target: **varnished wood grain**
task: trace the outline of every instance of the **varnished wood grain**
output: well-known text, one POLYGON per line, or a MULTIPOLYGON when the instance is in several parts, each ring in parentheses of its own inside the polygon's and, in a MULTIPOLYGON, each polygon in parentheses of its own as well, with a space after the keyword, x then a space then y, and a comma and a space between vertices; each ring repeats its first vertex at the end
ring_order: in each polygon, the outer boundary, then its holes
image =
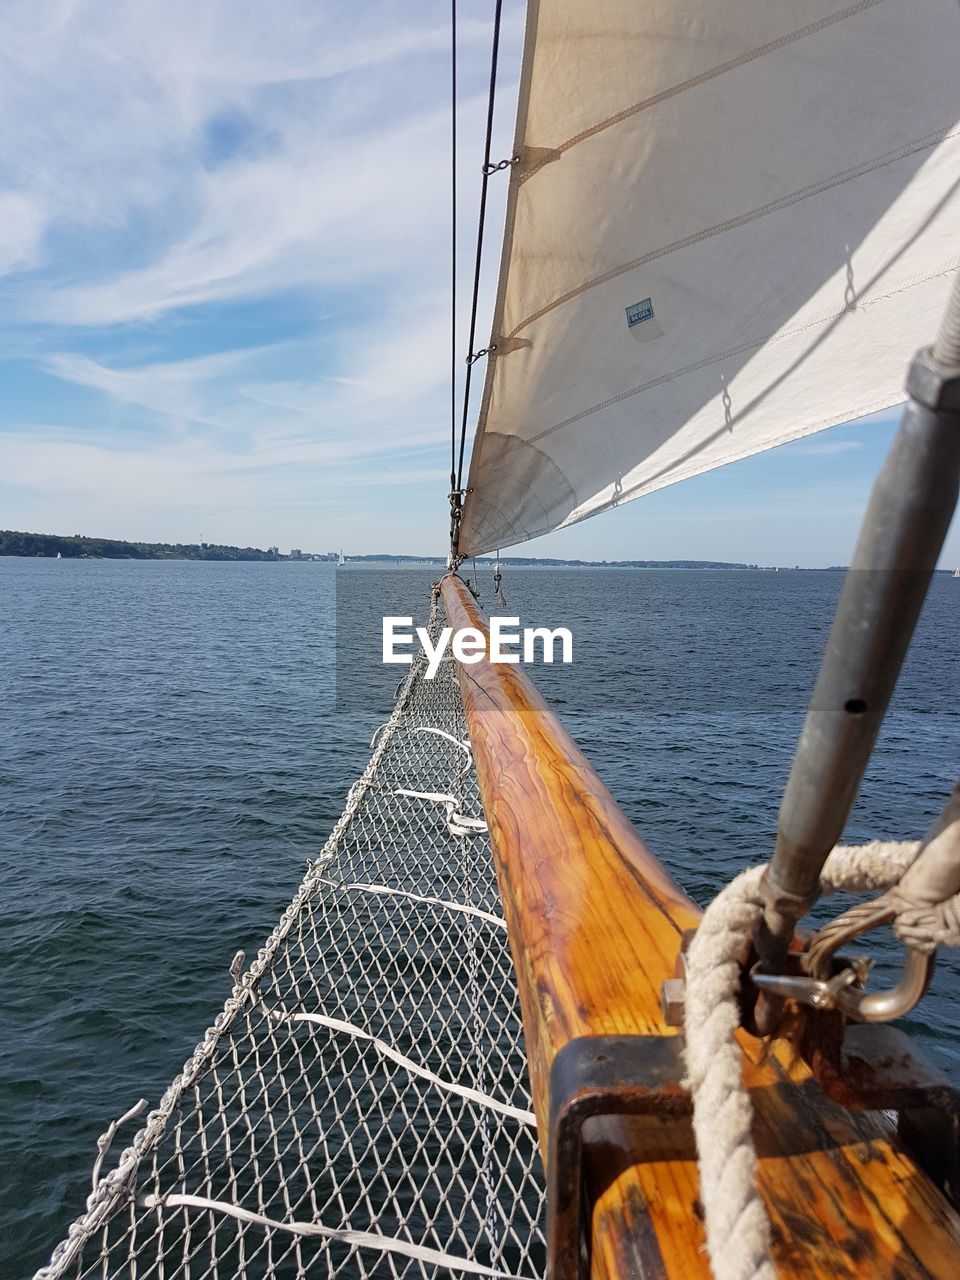
MULTIPOLYGON (((520 668, 483 661, 457 668, 516 969, 534 1104, 546 1159, 549 1070, 556 1052, 573 1037, 611 1033, 675 1035, 661 1020, 660 982, 672 974, 682 930, 696 926, 700 911, 675 885, 637 835, 593 770, 520 668)), ((756 1042, 742 1035, 745 1074, 753 1096, 761 1188, 773 1222, 775 1260, 783 1277, 952 1277, 960 1273, 960 1219, 899 1148, 880 1119, 848 1113, 827 1100, 787 1045, 778 1045, 765 1062, 756 1042)), ((651 1277, 707 1277, 695 1156, 688 1124, 672 1121, 609 1118, 592 1122, 584 1156, 589 1205, 592 1276, 599 1280, 639 1276, 641 1263, 651 1277)), ((459 578, 446 577, 441 591, 450 626, 486 629, 482 614, 459 578)))

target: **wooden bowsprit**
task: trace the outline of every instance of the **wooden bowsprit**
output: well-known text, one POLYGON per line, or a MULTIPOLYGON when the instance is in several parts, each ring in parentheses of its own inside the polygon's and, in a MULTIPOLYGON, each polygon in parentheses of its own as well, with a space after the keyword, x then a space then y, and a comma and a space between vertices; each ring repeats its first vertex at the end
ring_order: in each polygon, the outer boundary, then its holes
MULTIPOLYGON (((650 853, 583 756, 519 667, 484 660, 457 668, 517 974, 533 1097, 551 1193, 551 1274, 557 1280, 583 1269, 596 1280, 645 1276, 707 1277, 695 1153, 678 1077, 677 1035, 661 1011, 660 985, 673 975, 683 931, 696 926, 700 913, 650 853), (643 1070, 630 1055, 645 1048, 635 1037, 655 1037, 657 1046, 643 1070), (578 1156, 582 1165, 571 1175, 559 1166, 578 1156), (613 1056, 610 1037, 627 1039, 613 1056)), ((877 1117, 845 1110, 829 1099, 787 1043, 775 1042, 765 1060, 760 1043, 741 1032, 744 1074, 752 1095, 760 1188, 773 1224, 775 1263, 784 1277, 952 1277, 960 1244, 960 1218, 877 1117)), ((482 615, 463 582, 451 575, 442 582, 442 601, 451 627, 486 629, 482 615)))

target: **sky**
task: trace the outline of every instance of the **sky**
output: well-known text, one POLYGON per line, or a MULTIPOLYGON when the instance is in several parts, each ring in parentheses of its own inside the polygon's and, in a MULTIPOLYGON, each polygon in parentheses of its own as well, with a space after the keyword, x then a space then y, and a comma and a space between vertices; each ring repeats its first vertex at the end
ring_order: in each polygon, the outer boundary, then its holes
MULTIPOLYGON (((157 541, 210 542, 353 553, 443 554, 447 548, 450 410, 450 226, 449 5, 435 2, 288 0, 278 7, 255 0, 9 0, 0 17, 0 528, 157 541)), ((699 558, 815 566, 848 561, 869 488, 893 434, 895 413, 838 428, 654 494, 604 517, 546 537, 517 553, 598 559, 699 558)), ((460 5, 459 295, 468 297, 485 109, 491 4, 465 0, 460 5)), ((494 154, 509 155, 522 25, 520 0, 506 0, 494 154)), ((479 326, 489 328, 506 177, 494 182, 479 326)), ((960 563, 960 533, 954 528, 943 563, 960 563)))

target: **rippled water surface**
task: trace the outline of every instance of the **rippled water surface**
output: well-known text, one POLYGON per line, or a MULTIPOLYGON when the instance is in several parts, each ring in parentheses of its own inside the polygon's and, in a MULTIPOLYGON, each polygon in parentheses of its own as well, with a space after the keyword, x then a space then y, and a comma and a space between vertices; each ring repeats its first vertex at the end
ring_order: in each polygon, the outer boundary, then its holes
MULTIPOLYGON (((430 572, 339 571, 327 565, 0 560, 0 1272, 20 1280, 41 1264, 83 1204, 98 1134, 141 1095, 154 1104, 222 1003, 229 989, 227 966, 237 949, 253 950, 272 927, 339 812, 346 790, 367 759, 370 730, 385 717, 400 668, 368 681, 360 666, 351 678, 364 697, 334 703, 335 597, 339 576, 342 618, 378 637, 381 597, 423 614, 430 572)), ((537 668, 536 680, 651 846, 692 895, 703 903, 739 868, 769 855, 778 801, 841 580, 833 573, 681 573, 600 571, 508 571, 508 605, 531 622, 570 626, 575 636, 575 667, 537 668)), ((960 744, 959 584, 941 574, 934 583, 922 623, 846 837, 915 837, 938 810, 956 775, 960 744)), ((910 1026, 955 1081, 960 1083, 960 964, 947 956, 910 1026)))

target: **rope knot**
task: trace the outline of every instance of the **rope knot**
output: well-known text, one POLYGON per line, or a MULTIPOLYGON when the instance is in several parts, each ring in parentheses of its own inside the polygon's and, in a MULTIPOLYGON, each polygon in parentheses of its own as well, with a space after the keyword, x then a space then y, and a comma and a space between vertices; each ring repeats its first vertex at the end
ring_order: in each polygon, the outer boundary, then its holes
POLYGON ((939 946, 960 947, 960 894, 945 901, 931 905, 909 906, 897 914, 893 928, 898 939, 906 945, 927 955, 931 955, 939 946))

